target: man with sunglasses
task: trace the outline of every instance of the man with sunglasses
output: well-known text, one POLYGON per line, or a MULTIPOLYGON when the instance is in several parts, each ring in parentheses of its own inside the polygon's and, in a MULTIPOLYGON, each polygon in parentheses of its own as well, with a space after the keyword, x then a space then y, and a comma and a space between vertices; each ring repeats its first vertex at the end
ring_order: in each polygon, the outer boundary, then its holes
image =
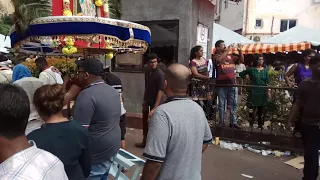
POLYGON ((113 158, 117 153, 120 148, 121 139, 120 134, 119 118, 121 115, 121 105, 119 93, 112 87, 106 84, 102 78, 103 72, 103 64, 98 59, 92 58, 87 58, 89 59, 75 61, 78 66, 78 80, 82 87, 86 87, 79 93, 74 106, 74 120, 79 121, 83 126, 88 127, 88 129, 91 141, 91 152, 92 162, 91 171, 88 180, 93 180, 107 178, 111 166, 113 161, 113 158))
POLYGON ((148 69, 145 75, 145 89, 143 102, 142 106, 143 122, 143 139, 142 143, 138 143, 134 145, 140 148, 144 148, 146 144, 146 140, 148 132, 148 118, 150 118, 155 110, 161 103, 163 97, 164 91, 164 74, 160 68, 158 66, 158 61, 159 59, 157 55, 153 53, 152 53, 148 55, 148 69))

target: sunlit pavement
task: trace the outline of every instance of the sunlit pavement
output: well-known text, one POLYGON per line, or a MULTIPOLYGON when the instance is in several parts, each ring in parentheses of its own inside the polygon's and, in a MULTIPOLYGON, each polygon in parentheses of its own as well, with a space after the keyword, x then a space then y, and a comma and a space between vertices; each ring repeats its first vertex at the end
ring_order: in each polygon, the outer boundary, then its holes
MULTIPOLYGON (((238 151, 233 151, 220 148, 212 144, 206 151, 203 156, 202 171, 202 180, 248 180, 248 178, 240 176, 243 174, 253 176, 253 179, 260 180, 301 180, 302 176, 302 170, 297 170, 283 163, 292 157, 279 158, 271 156, 266 157, 259 154, 255 154, 247 151, 248 150, 238 151)), ((135 148, 133 144, 142 140, 142 130, 127 129, 126 139, 127 141, 127 150, 132 153, 136 155, 141 157, 143 149, 135 148)), ((127 172, 128 176, 131 178, 132 172, 127 172)))

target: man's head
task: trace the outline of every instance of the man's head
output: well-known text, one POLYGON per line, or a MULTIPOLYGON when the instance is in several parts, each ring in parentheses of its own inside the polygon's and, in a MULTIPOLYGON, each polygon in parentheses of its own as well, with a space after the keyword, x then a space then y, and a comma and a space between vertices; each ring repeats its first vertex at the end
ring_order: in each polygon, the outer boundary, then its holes
POLYGON ((312 75, 317 77, 320 78, 320 56, 319 55, 312 57, 310 60, 310 67, 312 71, 312 75))
POLYGON ((215 43, 215 47, 217 51, 218 50, 222 52, 226 49, 226 46, 224 41, 223 40, 219 40, 215 43))
POLYGON ((30 112, 30 108, 28 96, 24 90, 16 86, 9 84, 0 84, 0 141, 7 141, 25 135, 25 130, 27 125, 30 112))
POLYGON ((188 86, 190 82, 190 73, 189 69, 185 66, 181 64, 176 64, 178 63, 174 64, 173 64, 168 67, 165 72, 165 94, 166 92, 167 96, 178 95, 182 95, 186 94, 188 86))
POLYGON ((158 58, 157 54, 153 53, 150 53, 148 56, 148 60, 147 58, 148 62, 147 61, 148 65, 148 68, 151 69, 156 69, 158 66, 158 62, 159 58, 158 58))
POLYGON ((37 68, 41 71, 46 70, 44 69, 48 68, 48 64, 47 60, 43 57, 38 57, 35 61, 37 68))
POLYGON ((81 84, 81 85, 86 86, 90 85, 93 82, 98 80, 102 80, 102 76, 104 71, 103 66, 103 65, 98 59, 94 58, 89 58, 87 59, 75 61, 78 67, 78 79, 81 84))
POLYGON ((316 51, 312 49, 307 49, 303 52, 303 56, 305 63, 309 64, 307 63, 309 63, 311 58, 315 56, 316 56, 316 51))

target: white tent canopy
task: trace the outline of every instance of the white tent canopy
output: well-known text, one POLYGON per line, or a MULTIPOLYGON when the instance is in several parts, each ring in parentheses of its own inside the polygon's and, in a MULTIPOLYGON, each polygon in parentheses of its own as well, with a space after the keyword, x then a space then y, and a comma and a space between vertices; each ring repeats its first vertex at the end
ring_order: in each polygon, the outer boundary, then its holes
POLYGON ((277 35, 266 40, 262 41, 262 43, 271 44, 285 44, 290 43, 309 42, 315 46, 319 46, 320 44, 320 30, 318 29, 314 29, 308 28, 301 26, 297 26, 288 30, 277 35))
POLYGON ((214 23, 213 28, 213 40, 212 38, 213 45, 213 47, 217 40, 223 40, 227 46, 234 43, 247 44, 255 43, 255 42, 233 31, 218 24, 214 23))

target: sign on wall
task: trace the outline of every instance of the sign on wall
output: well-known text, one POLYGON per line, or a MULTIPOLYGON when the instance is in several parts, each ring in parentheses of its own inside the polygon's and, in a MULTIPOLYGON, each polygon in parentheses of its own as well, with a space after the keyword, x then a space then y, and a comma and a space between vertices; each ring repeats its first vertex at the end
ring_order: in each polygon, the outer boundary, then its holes
POLYGON ((207 59, 207 55, 208 43, 208 27, 205 26, 201 24, 199 24, 197 28, 197 45, 199 45, 203 47, 203 56, 206 60, 207 59))

